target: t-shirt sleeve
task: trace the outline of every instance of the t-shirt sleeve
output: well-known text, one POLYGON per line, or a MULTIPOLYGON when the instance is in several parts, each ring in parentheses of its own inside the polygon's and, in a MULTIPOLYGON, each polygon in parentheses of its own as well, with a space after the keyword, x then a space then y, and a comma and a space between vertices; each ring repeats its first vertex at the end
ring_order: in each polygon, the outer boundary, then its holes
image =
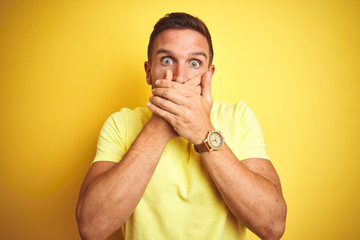
POLYGON ((263 133, 261 127, 257 118, 253 111, 246 105, 244 110, 243 108, 242 117, 240 122, 241 136, 240 147, 239 156, 238 156, 240 160, 251 158, 259 158, 270 159, 267 154, 265 149, 266 145, 264 141, 263 133))
POLYGON ((111 115, 105 122, 103 126, 99 135, 98 140, 96 154, 95 158, 93 163, 99 161, 104 161, 119 162, 125 154, 127 150, 126 149, 126 145, 124 139, 124 135, 121 131, 122 127, 120 126, 125 124, 125 120, 120 111, 111 115))

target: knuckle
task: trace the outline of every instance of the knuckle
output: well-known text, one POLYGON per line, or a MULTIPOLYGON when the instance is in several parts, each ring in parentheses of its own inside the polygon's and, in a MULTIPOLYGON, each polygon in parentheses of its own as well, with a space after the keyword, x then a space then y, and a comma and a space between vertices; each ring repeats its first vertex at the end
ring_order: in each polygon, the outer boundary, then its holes
POLYGON ((158 101, 159 101, 157 96, 152 96, 150 99, 151 102, 156 105, 157 103, 158 105, 158 101))
POLYGON ((165 119, 165 120, 169 121, 169 116, 167 112, 163 110, 159 110, 161 111, 161 115, 159 115, 165 119))
POLYGON ((181 89, 182 84, 180 84, 176 82, 172 82, 172 87, 175 89, 181 89))
POLYGON ((169 81, 167 80, 161 80, 160 85, 162 87, 169 87, 169 81))
POLYGON ((175 125, 179 128, 180 127, 181 128, 183 124, 182 123, 181 119, 179 118, 175 118, 173 121, 174 125, 175 125))
POLYGON ((191 115, 191 111, 187 109, 185 111, 184 109, 184 114, 185 118, 187 118, 191 115))
POLYGON ((153 111, 152 109, 153 113, 158 114, 156 115, 162 116, 160 111, 158 110, 160 109, 153 109, 153 111))
POLYGON ((155 88, 152 90, 152 94, 155 96, 159 94, 159 88, 155 88))
POLYGON ((160 102, 160 106, 164 108, 168 107, 168 101, 164 99, 161 99, 160 102))
POLYGON ((190 101, 189 104, 189 109, 192 110, 196 109, 196 105, 194 101, 190 101))
POLYGON ((166 92, 166 98, 170 98, 173 94, 174 96, 174 90, 170 88, 171 89, 167 89, 166 92))
POLYGON ((170 90, 164 90, 163 95, 166 99, 167 98, 170 96, 169 91, 170 90))
POLYGON ((157 107, 155 107, 154 110, 155 113, 161 116, 163 116, 163 112, 165 112, 163 110, 157 107))
POLYGON ((169 81, 167 81, 167 87, 172 88, 172 87, 176 87, 176 86, 175 82, 169 81))

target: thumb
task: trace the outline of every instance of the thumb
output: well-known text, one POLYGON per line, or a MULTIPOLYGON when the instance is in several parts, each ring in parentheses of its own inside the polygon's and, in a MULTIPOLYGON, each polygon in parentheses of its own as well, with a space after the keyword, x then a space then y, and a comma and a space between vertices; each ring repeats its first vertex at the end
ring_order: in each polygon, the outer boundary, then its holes
POLYGON ((173 74, 171 70, 167 70, 166 73, 165 79, 171 81, 172 81, 173 77, 173 74))
POLYGON ((211 105, 213 102, 211 94, 211 89, 212 75, 210 71, 208 71, 203 75, 201 83, 202 90, 202 94, 201 94, 211 105))

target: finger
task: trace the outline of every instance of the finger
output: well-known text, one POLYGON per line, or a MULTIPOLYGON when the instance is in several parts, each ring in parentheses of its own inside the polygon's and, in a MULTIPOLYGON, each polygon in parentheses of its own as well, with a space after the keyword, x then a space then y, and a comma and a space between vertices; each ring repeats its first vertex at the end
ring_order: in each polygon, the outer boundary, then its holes
POLYGON ((163 79, 157 79, 155 82, 155 86, 158 87, 171 87, 172 82, 173 74, 171 70, 166 70, 165 78, 163 79))
POLYGON ((161 117, 167 121, 172 125, 172 124, 174 121, 175 116, 171 113, 164 110, 149 102, 146 104, 150 111, 151 111, 155 114, 161 117))
POLYGON ((169 88, 173 87, 174 83, 175 85, 176 83, 171 81, 160 79, 159 79, 155 81, 155 84, 156 88, 169 88))
POLYGON ((185 85, 193 89, 194 89, 199 85, 201 84, 201 74, 197 75, 194 77, 190 79, 186 82, 183 84, 185 85))
POLYGON ((157 96, 163 98, 172 102, 176 104, 181 105, 185 102, 186 102, 186 95, 178 91, 178 89, 170 88, 162 88, 159 87, 155 88, 152 91, 153 96, 157 96))
POLYGON ((196 93, 198 93, 200 96, 202 94, 202 90, 201 85, 197 85, 199 86, 195 86, 197 87, 194 89, 196 93))
POLYGON ((202 91, 201 89, 201 94, 211 105, 212 103, 211 88, 212 75, 211 72, 208 71, 203 75, 201 83, 202 91))
POLYGON ((194 93, 201 95, 201 88, 202 74, 199 74, 182 84, 177 82, 172 82, 171 86, 175 89, 181 94, 188 97, 194 95, 194 93))
POLYGON ((169 81, 172 81, 173 77, 173 74, 171 70, 167 70, 166 73, 165 79, 169 81))
POLYGON ((156 96, 151 96, 149 99, 150 103, 151 103, 156 106, 164 110, 177 116, 179 116, 181 113, 181 107, 178 105, 170 101, 160 97, 156 96))

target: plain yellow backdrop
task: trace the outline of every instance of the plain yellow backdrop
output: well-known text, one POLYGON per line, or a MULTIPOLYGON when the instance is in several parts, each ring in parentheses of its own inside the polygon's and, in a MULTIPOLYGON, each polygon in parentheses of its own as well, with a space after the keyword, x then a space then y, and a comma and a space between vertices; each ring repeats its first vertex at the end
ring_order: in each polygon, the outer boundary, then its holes
MULTIPOLYGON (((144 106, 150 94, 143 69, 149 35, 155 22, 167 12, 184 11, 198 16, 206 22, 213 36, 215 73, 212 90, 214 100, 231 103, 243 100, 255 111, 262 126, 269 154, 280 176, 288 206, 287 227, 283 239, 355 239, 360 237, 360 195, 359 191, 360 143, 360 5, 359 1, 203 1, 163 1, 157 0, 149 1, 47 1, 43 0, 11 1, 1 0, 0 5, 0 225, 0 239, 79 239, 75 218, 75 207, 81 182, 94 156, 97 138, 102 125, 108 116, 122 107, 144 106)), ((258 239, 249 233, 249 239, 258 239)))

